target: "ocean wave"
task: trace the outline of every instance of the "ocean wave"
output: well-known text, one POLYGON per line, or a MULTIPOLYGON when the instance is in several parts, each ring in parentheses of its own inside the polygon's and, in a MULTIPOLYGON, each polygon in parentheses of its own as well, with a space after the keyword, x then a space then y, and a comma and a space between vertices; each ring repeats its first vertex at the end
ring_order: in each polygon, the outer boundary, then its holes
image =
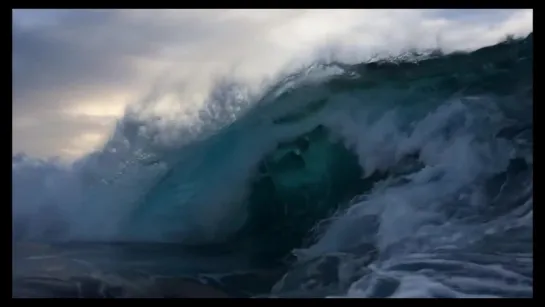
POLYGON ((245 265, 286 267, 286 274, 272 289, 271 296, 428 297, 532 297, 533 167, 533 37, 511 40, 469 53, 443 54, 439 52, 416 53, 361 64, 321 63, 282 78, 258 94, 234 82, 220 82, 191 121, 178 122, 174 128, 161 117, 141 118, 141 109, 130 109, 102 150, 66 166, 54 161, 41 161, 18 155, 12 161, 14 232, 15 240, 61 241, 158 242, 205 248, 243 255, 245 265))

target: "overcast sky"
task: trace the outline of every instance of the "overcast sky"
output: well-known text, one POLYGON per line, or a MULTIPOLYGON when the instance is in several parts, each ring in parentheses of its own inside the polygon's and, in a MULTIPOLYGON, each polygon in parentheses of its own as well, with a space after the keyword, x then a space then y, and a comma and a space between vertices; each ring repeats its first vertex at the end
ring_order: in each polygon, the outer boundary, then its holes
POLYGON ((203 100, 214 77, 235 73, 249 82, 261 80, 268 75, 272 75, 289 63, 295 63, 327 50, 346 58, 365 57, 375 52, 389 51, 393 52, 412 47, 441 47, 447 50, 476 48, 496 43, 508 34, 525 35, 532 31, 533 10, 13 10, 13 150, 38 157, 60 156, 66 159, 76 158, 101 145, 111 132, 116 119, 122 117, 126 105, 136 103, 154 86, 161 83, 170 84, 173 90, 184 92, 173 105, 194 108, 203 100), (184 87, 174 88, 183 81, 184 87))

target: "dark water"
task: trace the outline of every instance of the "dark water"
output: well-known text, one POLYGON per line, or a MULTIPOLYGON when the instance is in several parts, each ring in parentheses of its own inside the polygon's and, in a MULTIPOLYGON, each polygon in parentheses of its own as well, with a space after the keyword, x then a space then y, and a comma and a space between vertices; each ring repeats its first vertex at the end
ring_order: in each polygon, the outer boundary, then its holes
POLYGON ((258 293, 267 293, 274 283, 284 272, 277 270, 253 268, 225 274, 225 268, 239 266, 240 257, 236 257, 237 263, 233 265, 235 258, 225 254, 177 247, 171 244, 139 243, 124 244, 120 243, 58 243, 54 244, 34 243, 20 243, 14 246, 12 256, 13 280, 12 297, 61 297, 106 298, 139 297, 249 297, 258 293))

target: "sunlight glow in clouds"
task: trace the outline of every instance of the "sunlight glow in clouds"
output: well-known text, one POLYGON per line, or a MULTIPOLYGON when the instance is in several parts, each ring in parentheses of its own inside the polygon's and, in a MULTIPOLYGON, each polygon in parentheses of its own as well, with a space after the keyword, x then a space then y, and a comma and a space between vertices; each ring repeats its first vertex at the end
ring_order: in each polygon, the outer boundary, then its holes
POLYGON ((272 76, 289 64, 300 64, 312 58, 329 52, 346 61, 362 60, 377 52, 398 52, 406 48, 442 48, 447 51, 473 49, 498 42, 508 34, 526 35, 533 30, 533 10, 289 10, 18 10, 13 12, 13 139, 14 151, 43 157, 54 156, 73 159, 100 145, 111 132, 116 119, 120 118, 126 105, 135 103, 152 88, 160 84, 164 93, 156 111, 175 120, 181 118, 178 112, 193 113, 207 94, 216 76, 234 75, 251 84, 272 76))

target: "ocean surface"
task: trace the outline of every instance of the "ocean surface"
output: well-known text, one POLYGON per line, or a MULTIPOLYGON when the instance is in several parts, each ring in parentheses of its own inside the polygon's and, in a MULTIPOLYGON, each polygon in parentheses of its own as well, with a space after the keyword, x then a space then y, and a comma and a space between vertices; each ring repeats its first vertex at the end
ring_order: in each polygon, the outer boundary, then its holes
POLYGON ((12 292, 13 297, 178 297, 183 296, 412 298, 533 297, 533 34, 523 39, 512 39, 468 53, 415 52, 359 64, 317 63, 281 78, 259 93, 248 93, 241 84, 225 82, 216 87, 192 124, 178 125, 175 132, 165 129, 161 118, 141 118, 129 110, 102 149, 68 165, 16 155, 12 162, 13 197, 12 292), (181 141, 167 147, 161 140, 173 137, 181 141))

